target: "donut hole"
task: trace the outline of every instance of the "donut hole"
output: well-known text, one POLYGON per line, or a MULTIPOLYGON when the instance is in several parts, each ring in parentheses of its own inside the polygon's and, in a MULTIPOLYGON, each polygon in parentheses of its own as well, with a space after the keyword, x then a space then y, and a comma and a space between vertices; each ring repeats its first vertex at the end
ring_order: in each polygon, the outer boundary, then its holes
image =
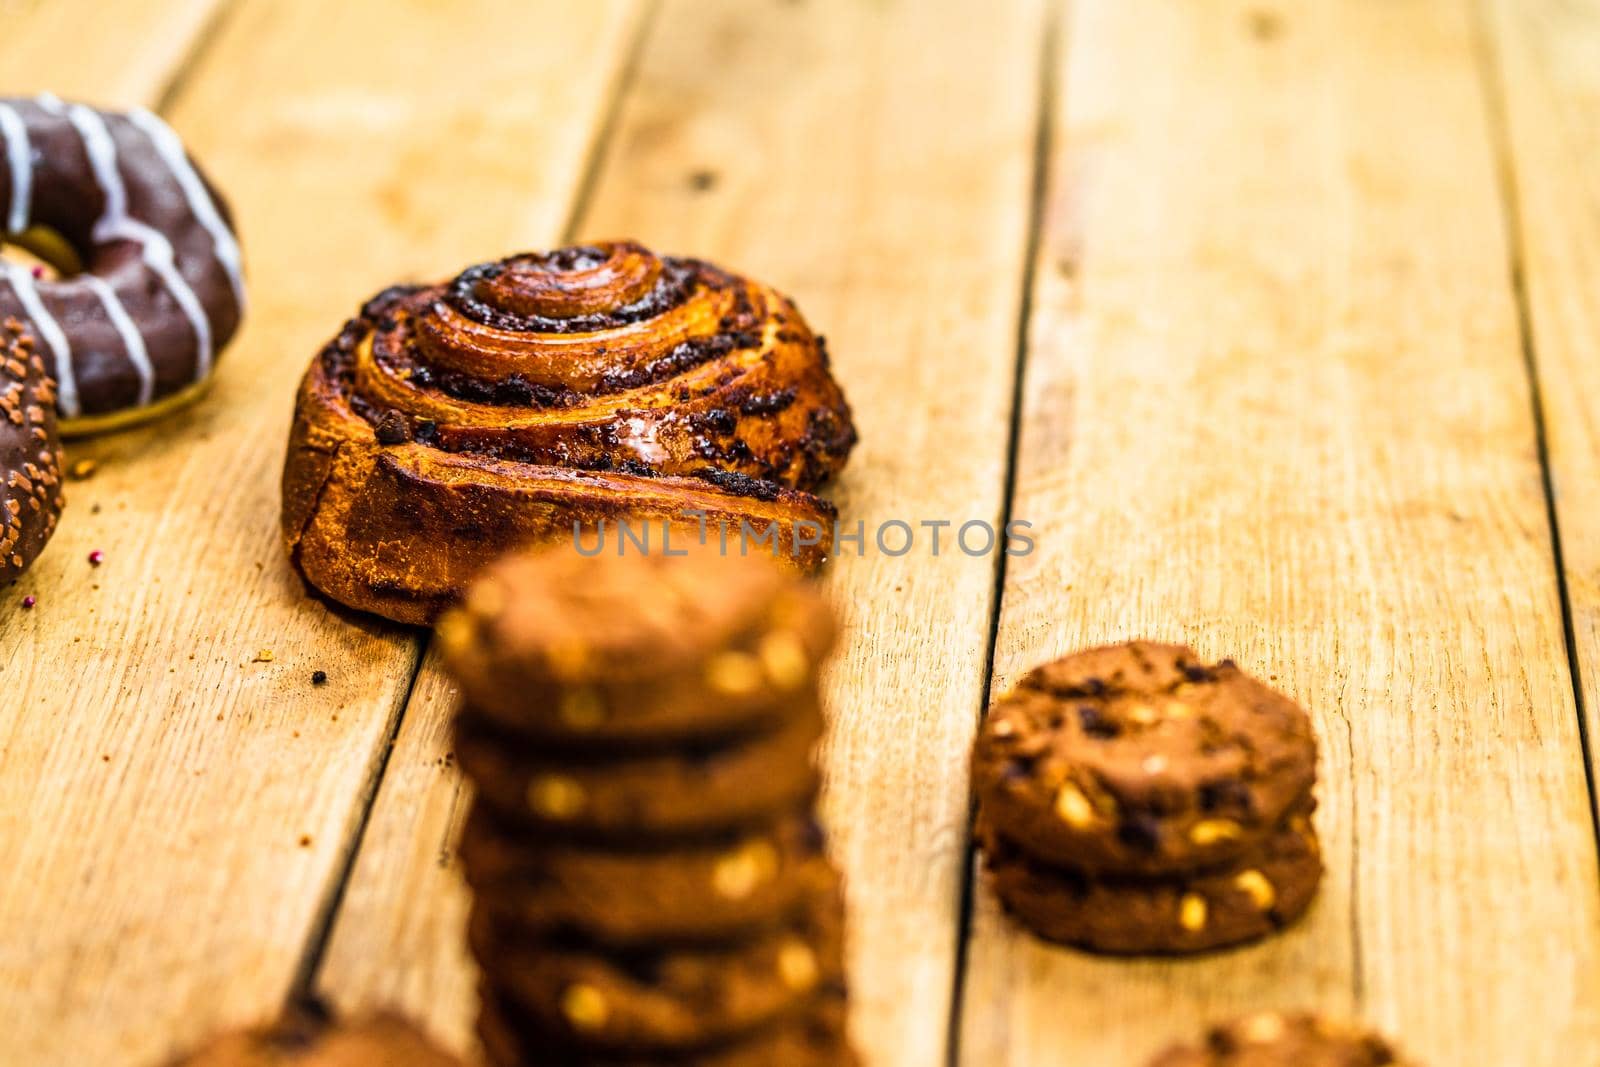
POLYGON ((83 272, 83 261, 74 245, 52 227, 36 225, 21 233, 0 238, 0 258, 18 263, 31 270, 42 280, 55 280, 74 276, 83 272))

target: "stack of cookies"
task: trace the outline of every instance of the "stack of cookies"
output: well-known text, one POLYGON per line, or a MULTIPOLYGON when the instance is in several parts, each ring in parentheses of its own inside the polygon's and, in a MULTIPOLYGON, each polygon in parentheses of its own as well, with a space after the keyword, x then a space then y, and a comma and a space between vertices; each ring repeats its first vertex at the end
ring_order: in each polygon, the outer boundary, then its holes
POLYGON ((456 756, 477 791, 460 846, 463 869, 475 894, 469 936, 482 973, 481 1038, 491 1061, 502 1067, 530 1064, 841 1065, 855 1062, 846 1036, 841 884, 812 811, 820 781, 811 754, 823 728, 816 669, 836 637, 831 613, 810 588, 756 557, 629 555, 588 559, 566 548, 507 558, 489 569, 439 627, 442 651, 465 696, 456 726, 456 756))
POLYGON ((1309 717, 1296 703, 1242 673, 1230 660, 1209 666, 1187 647, 1134 641, 1084 652, 1038 667, 990 710, 975 745, 973 779, 979 810, 975 830, 997 897, 1019 920, 1045 938, 1105 953, 1158 954, 1206 951, 1258 938, 1298 918, 1312 900, 1323 869, 1311 820, 1317 751, 1309 717))

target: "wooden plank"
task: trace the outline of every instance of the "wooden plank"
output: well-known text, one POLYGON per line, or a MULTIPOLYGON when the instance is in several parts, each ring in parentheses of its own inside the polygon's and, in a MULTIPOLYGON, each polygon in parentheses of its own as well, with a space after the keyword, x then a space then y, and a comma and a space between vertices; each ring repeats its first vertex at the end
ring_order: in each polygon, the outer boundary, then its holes
POLYGON ((8 0, 0 5, 5 34, 0 39, 0 95, 27 94, 48 90, 66 99, 79 99, 110 106, 152 106, 177 76, 208 27, 222 15, 234 0, 118 0, 112 12, 102 0, 8 0))
POLYGON ((237 10, 177 98, 172 119, 232 198, 241 222, 255 298, 246 332, 220 364, 217 384, 202 406, 150 429, 93 442, 72 454, 101 461, 92 481, 72 485, 61 532, 0 613, 0 653, 8 713, 0 723, 0 876, 0 1022, 9 1055, 29 1064, 149 1063, 213 1027, 270 1013, 287 993, 327 895, 340 875, 418 656, 414 633, 344 616, 307 597, 287 565, 277 531, 278 481, 296 381, 313 352, 370 292, 399 278, 430 275, 501 249, 508 235, 547 231, 583 165, 627 2, 577 5, 501 0, 396 8, 392 3, 249 0, 237 10), (98 571, 84 561, 91 547, 107 553, 98 571), (34 611, 16 610, 23 592, 39 596, 34 611), (326 686, 311 687, 313 669, 329 673, 326 686))
POLYGON ((1558 3, 1536 0, 1514 4, 1490 2, 1493 75, 1510 154, 1512 206, 1519 220, 1520 256, 1545 429, 1553 502, 1559 529, 1591 765, 1600 776, 1600 501, 1594 490, 1600 483, 1600 156, 1600 1, 1558 3))
POLYGON ((1400 1037, 1420 1063, 1556 1065, 1600 1044, 1600 895, 1550 541, 1473 23, 1464 0, 1405 3, 1077 0, 1065 35, 1045 233, 1038 259, 1014 513, 1036 523, 1039 549, 1006 572, 994 676, 1004 685, 1036 662, 1086 644, 1140 634, 1189 640, 1210 657, 1230 655, 1310 705, 1322 733, 1321 827, 1330 872, 1306 923, 1261 946, 1201 961, 1113 962, 1040 945, 1006 922, 981 880, 965 979, 962 1062, 973 1064, 1142 1063, 1162 1043, 1196 1034, 1204 1019, 1259 1008, 1305 1006, 1364 1017, 1400 1037))
POLYGON ((454 847, 470 805, 471 793, 451 759, 450 721, 457 695, 431 647, 409 701, 345 891, 336 912, 324 959, 314 978, 314 988, 329 1002, 350 1013, 385 1007, 401 1010, 427 1027, 436 1039, 464 1055, 475 1047, 474 1026, 478 1002, 477 973, 464 938, 471 896, 461 878, 454 847))
MULTIPOLYGON (((834 496, 846 521, 999 520, 1033 157, 1043 4, 942 0, 870 5, 843 0, 775 5, 729 0, 670 0, 655 21, 580 235, 632 235, 662 250, 704 255, 791 291, 813 325, 825 332, 861 427, 862 443, 834 496)), ((930 559, 924 546, 904 558, 844 556, 826 580, 846 619, 844 650, 828 681, 834 728, 825 754, 829 780, 825 809, 851 888, 853 994, 858 1038, 872 1064, 934 1065, 944 1054, 962 875, 966 753, 983 690, 995 561, 950 550, 930 559)), ((337 927, 321 985, 346 1004, 399 1000, 465 1045, 471 1021, 473 977, 460 946, 461 890, 454 871, 439 861, 463 802, 443 742, 452 693, 426 668, 408 711, 337 927), (404 960, 402 970, 381 975, 374 960, 404 960)))

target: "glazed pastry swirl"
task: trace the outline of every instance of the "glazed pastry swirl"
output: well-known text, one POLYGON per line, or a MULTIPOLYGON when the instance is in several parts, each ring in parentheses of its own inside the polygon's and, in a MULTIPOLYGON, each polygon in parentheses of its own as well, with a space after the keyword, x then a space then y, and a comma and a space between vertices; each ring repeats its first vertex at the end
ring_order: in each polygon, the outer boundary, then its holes
POLYGON ((377 296, 316 359, 302 386, 284 479, 284 530, 291 555, 310 583, 339 601, 407 622, 424 622, 456 597, 479 566, 512 547, 573 536, 573 528, 623 516, 696 524, 686 513, 704 511, 708 522, 775 530, 781 553, 810 569, 825 559, 834 512, 810 492, 842 466, 856 438, 847 403, 829 373, 825 348, 786 297, 703 262, 657 256, 636 244, 621 242, 521 255, 471 268, 443 286, 391 289, 377 296), (823 540, 815 546, 795 545, 796 522, 814 523, 823 540))

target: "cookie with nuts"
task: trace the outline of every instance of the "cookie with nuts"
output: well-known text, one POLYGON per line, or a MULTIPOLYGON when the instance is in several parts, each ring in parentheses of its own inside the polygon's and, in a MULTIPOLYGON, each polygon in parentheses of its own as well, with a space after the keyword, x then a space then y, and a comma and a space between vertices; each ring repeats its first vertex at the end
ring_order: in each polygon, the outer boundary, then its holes
POLYGON ((473 709, 508 729, 573 745, 650 744, 731 733, 777 719, 814 683, 816 666, 832 645, 836 634, 830 611, 815 590, 760 557, 723 556, 709 549, 671 556, 632 553, 598 562, 564 548, 507 557, 489 568, 470 589, 461 607, 441 618, 437 632, 446 663, 473 709))
POLYGON ((810 757, 824 726, 814 692, 796 700, 793 710, 776 723, 759 731, 631 753, 627 759, 586 751, 571 752, 529 741, 496 728, 482 716, 466 710, 457 718, 455 752, 460 766, 475 782, 479 799, 505 821, 529 825, 553 836, 611 841, 647 840, 661 835, 706 834, 763 822, 797 808, 816 795, 821 780, 810 757))
POLYGON ((709 946, 643 947, 625 952, 600 950, 587 941, 556 936, 528 937, 500 925, 491 912, 475 904, 468 936, 486 980, 521 1021, 525 1031, 543 1034, 552 1046, 578 1046, 594 1052, 684 1052, 728 1042, 802 1012, 828 984, 840 982, 844 973, 842 915, 836 888, 815 894, 791 920, 773 929, 726 944, 709 946))
POLYGON ((1307 1013, 1263 1012, 1236 1019, 1212 1028, 1199 1046, 1174 1046, 1151 1060, 1149 1067, 1349 1067, 1406 1067, 1406 1063, 1386 1040, 1363 1029, 1307 1013))
POLYGON ((1137 641, 1079 652, 1035 669, 994 705, 980 729, 973 755, 973 787, 993 826, 1037 858, 1092 873, 1149 876, 1229 863, 1260 848, 1279 829, 1287 812, 1306 798, 1315 779, 1316 748, 1309 715, 1293 701, 1243 673, 1231 660, 1208 665, 1188 647, 1137 641))
POLYGON ((600 944, 623 947, 707 942, 778 927, 817 897, 834 891, 839 878, 826 857, 824 834, 808 812, 764 827, 707 838, 663 842, 652 847, 599 848, 507 834, 480 806, 468 820, 460 846, 464 872, 480 904, 501 926, 531 934, 573 933, 600 944))
MULTIPOLYGON (((827 982, 812 1003, 793 1016, 730 1042, 671 1057, 674 1067, 855 1067, 860 1062, 848 1041, 846 1027, 847 1004, 843 984, 827 982)), ((592 1054, 583 1048, 561 1048, 553 1046, 549 1035, 524 1028, 515 1010, 503 1007, 491 990, 484 990, 478 1025, 479 1039, 491 1067, 520 1067, 531 1062, 546 1067, 583 1067, 597 1062, 592 1054)), ((659 1067, 665 1061, 654 1055, 627 1056, 608 1056, 603 1062, 609 1067, 659 1067)))
POLYGON ((974 832, 985 853, 985 864, 993 890, 1007 911, 1042 938, 1106 954, 1183 954, 1213 950, 1251 941, 1279 930, 1302 915, 1313 899, 1323 870, 1308 800, 1250 853, 1223 866, 1155 878, 1097 875, 1047 864, 1030 855, 994 826, 987 811, 981 811, 974 832))

